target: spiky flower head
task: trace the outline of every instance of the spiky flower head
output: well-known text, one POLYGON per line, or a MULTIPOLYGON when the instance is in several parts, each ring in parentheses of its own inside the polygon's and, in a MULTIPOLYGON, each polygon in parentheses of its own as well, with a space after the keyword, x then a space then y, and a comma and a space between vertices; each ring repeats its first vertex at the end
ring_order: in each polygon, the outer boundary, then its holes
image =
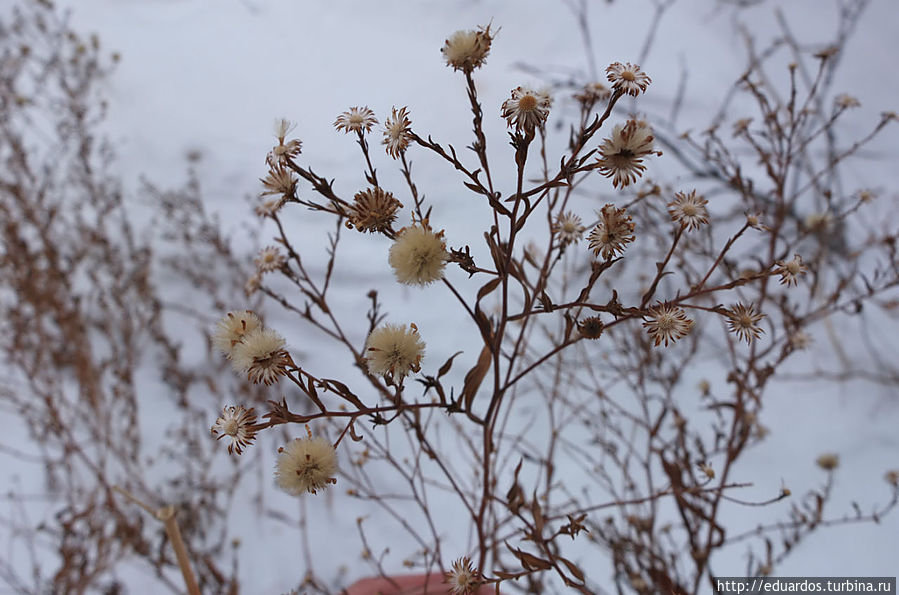
POLYGON ((795 254, 793 259, 789 261, 777 261, 777 267, 773 273, 781 275, 780 283, 789 286, 794 285, 798 285, 798 277, 805 273, 808 268, 803 264, 800 254, 795 254))
POLYGON ((578 331, 583 338, 594 340, 600 338, 604 329, 604 324, 600 318, 595 316, 593 317, 589 317, 579 322, 578 323, 578 331))
POLYGON ((408 117, 408 109, 404 107, 398 110, 394 107, 391 115, 385 122, 385 126, 383 144, 386 145, 386 151, 391 157, 395 159, 405 152, 411 139, 411 122, 408 117))
POLYGON ((265 178, 260 179, 265 189, 261 194, 262 196, 279 194, 285 197, 289 197, 293 195, 296 189, 298 179, 291 171, 279 164, 276 164, 271 166, 265 178))
POLYGON ((631 95, 635 97, 646 90, 651 82, 651 78, 641 70, 639 66, 629 63, 614 62, 607 67, 606 72, 608 80, 612 85, 614 90, 620 93, 631 95))
POLYGON ((754 304, 745 305, 740 303, 728 310, 726 314, 728 321, 729 330, 737 335, 738 339, 743 340, 749 343, 758 338, 765 331, 757 324, 764 318, 764 314, 756 311, 754 304))
POLYGON ((594 252, 594 254, 608 260, 623 252, 626 245, 635 239, 633 233, 635 225, 625 208, 617 208, 611 204, 606 204, 598 213, 599 221, 588 236, 589 246, 594 252))
POLYGON ((646 169, 643 163, 643 158, 653 153, 653 137, 651 129, 644 120, 631 119, 627 121, 625 125, 615 125, 610 138, 605 139, 599 148, 600 155, 597 160, 599 172, 603 175, 612 179, 614 188, 620 186, 625 187, 636 181, 646 169))
POLYGON ((236 344, 232 353, 232 361, 234 369, 240 373, 245 373, 250 381, 256 384, 262 383, 268 386, 278 381, 280 376, 285 375, 292 362, 289 354, 284 348, 286 343, 284 338, 273 329, 261 327, 246 334, 240 343, 236 344))
POLYGON ((548 93, 541 91, 536 91, 524 86, 520 86, 511 91, 511 98, 505 101, 502 106, 502 117, 506 119, 509 127, 514 127, 519 131, 533 131, 535 127, 542 126, 547 119, 552 101, 548 93))
POLYGON ((552 227, 553 234, 556 234, 560 247, 565 247, 570 244, 577 243, 581 238, 585 229, 579 216, 569 210, 568 212, 560 213, 552 227))
POLYGON ((355 132, 359 133, 366 132, 370 132, 373 126, 378 122, 373 111, 367 107, 352 107, 347 111, 340 114, 334 123, 334 125, 337 131, 343 131, 346 133, 355 132))
POLYGON ((448 66, 452 67, 456 71, 460 70, 469 73, 483 65, 489 52, 493 38, 490 31, 490 25, 484 27, 480 27, 476 30, 460 30, 453 33, 446 41, 441 51, 448 66))
POLYGON ((357 193, 354 197, 354 202, 350 209, 347 226, 354 227, 359 231, 376 232, 383 232, 391 229, 391 225, 396 218, 395 212, 403 206, 390 192, 378 187, 373 187, 357 193))
POLYGON ((233 356, 233 351, 235 346, 240 343, 247 334, 262 326, 261 320, 254 312, 247 310, 230 311, 217 323, 216 328, 212 335, 212 341, 214 346, 230 360, 233 356))
POLYGON ((448 587, 448 591, 454 595, 469 595, 474 593, 480 582, 479 573, 468 557, 463 557, 453 562, 451 569, 445 576, 445 581, 448 587))
POLYGON ((680 307, 665 303, 660 303, 648 310, 647 319, 643 324, 656 347, 663 343, 667 347, 669 342, 673 342, 687 335, 690 331, 694 323, 686 316, 686 312, 680 307))
POLYGON ((323 437, 313 437, 307 426, 307 437, 295 439, 285 447, 278 448, 275 476, 278 486, 290 495, 299 496, 308 493, 314 494, 332 484, 336 484, 336 475, 338 471, 337 450, 323 437))
POLYGON ((699 227, 709 222, 708 212, 706 208, 707 200, 701 195, 697 195, 696 190, 692 190, 688 193, 684 192, 679 192, 675 194, 675 199, 668 203, 668 211, 673 221, 679 223, 684 230, 690 231, 699 227))
POLYGON ((420 362, 424 355, 425 345, 418 332, 417 328, 414 324, 406 325, 386 324, 371 332, 366 343, 365 356, 370 374, 376 375, 389 375, 394 378, 402 378, 411 372, 418 372, 420 368, 420 362))
POLYGON ((269 246, 261 250, 254 260, 254 263, 259 273, 266 273, 279 270, 285 265, 287 260, 285 255, 281 253, 277 247, 273 246, 269 246))
POLYGON ((449 256, 443 236, 443 232, 435 232, 425 222, 401 229, 389 252, 389 264, 393 269, 398 282, 408 285, 418 285, 423 286, 443 278, 445 266, 449 256))
POLYGON ((899 470, 890 470, 885 473, 884 478, 886 482, 894 487, 899 487, 899 470))
POLYGON ((253 408, 247 410, 242 406, 226 406, 211 428, 211 433, 219 440, 226 437, 230 439, 227 449, 229 454, 237 453, 238 455, 242 454, 242 449, 250 445, 255 438, 256 430, 253 426, 256 422, 256 416, 253 408))

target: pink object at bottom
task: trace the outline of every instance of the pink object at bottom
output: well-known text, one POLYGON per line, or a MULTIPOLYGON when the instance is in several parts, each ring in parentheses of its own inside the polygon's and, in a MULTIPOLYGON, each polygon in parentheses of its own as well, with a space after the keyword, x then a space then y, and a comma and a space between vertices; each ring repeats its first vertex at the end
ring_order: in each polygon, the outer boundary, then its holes
MULTIPOLYGON (((444 575, 433 573, 432 574, 406 575, 390 577, 390 580, 378 577, 359 580, 348 588, 342 595, 414 595, 437 594, 444 595, 449 592, 448 586, 444 581, 444 575)), ((495 586, 485 585, 473 593, 476 595, 496 595, 495 586)))

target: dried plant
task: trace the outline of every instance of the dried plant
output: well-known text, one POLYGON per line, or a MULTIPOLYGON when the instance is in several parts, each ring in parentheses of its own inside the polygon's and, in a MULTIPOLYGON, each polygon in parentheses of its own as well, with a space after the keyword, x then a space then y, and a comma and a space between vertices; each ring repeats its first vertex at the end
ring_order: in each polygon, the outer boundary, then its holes
MULTIPOLYGON (((195 177, 179 192, 145 188, 159 214, 157 237, 140 237, 129 223, 123 197, 92 134, 94 85, 107 71, 98 41, 82 42, 44 5, 18 11, 10 28, 20 40, 67 39, 44 55, 24 50, 2 62, 4 159, 0 175, 4 229, 0 263, 4 292, 16 298, 3 346, 10 381, 2 400, 26 421, 57 517, 56 524, 18 529, 32 548, 47 533, 61 566, 27 584, 12 565, 0 566, 5 582, 20 592, 117 590, 115 567, 149 563, 163 588, 180 591, 176 567, 190 592, 238 592, 238 552, 226 548, 225 518, 237 490, 262 489, 244 480, 265 449, 278 452, 270 482, 297 499, 331 498, 359 514, 353 539, 369 572, 396 586, 401 567, 421 572, 424 592, 700 593, 709 587, 721 551, 748 546, 747 575, 770 575, 798 543, 823 526, 879 520, 899 503, 897 471, 887 471, 887 499, 841 515, 827 508, 841 459, 833 452, 817 458, 826 484, 792 503, 787 519, 742 532, 728 525, 736 508, 745 516, 794 496, 786 485, 759 503, 740 494, 756 480, 741 463, 746 451, 765 443, 765 397, 821 323, 852 325, 867 304, 892 305, 899 277, 894 220, 875 230, 861 218, 874 199, 872 190, 844 191, 842 170, 897 117, 886 113, 847 146, 836 125, 859 101, 829 90, 844 36, 824 50, 806 51, 788 33, 770 52, 752 49, 749 66, 703 135, 679 134, 676 120, 623 114, 621 105, 652 91, 650 75, 633 62, 611 62, 603 82, 514 88, 505 103, 484 109, 472 72, 487 68, 497 29, 489 25, 447 36, 443 59, 464 80, 474 139, 464 154, 415 128, 415 106, 394 107, 382 123, 368 107, 351 107, 336 117, 333 128, 356 139, 365 186, 343 194, 341 183, 311 169, 316 156, 286 119, 278 120, 255 212, 274 237, 255 257, 239 255, 203 206, 195 177), (411 154, 446 165, 472 199, 465 223, 479 241, 461 240, 419 189, 429 185, 411 170, 411 154), (46 154, 31 147, 29 110, 48 109, 31 98, 9 101, 23 81, 63 92, 56 135, 65 141, 46 154), (409 318, 391 288, 399 283, 412 301, 451 300, 440 316, 447 326, 469 335, 464 349, 409 318), (346 245, 378 254, 384 275, 361 282, 340 277, 346 245), (288 218, 296 211, 331 230, 323 254, 309 249, 288 218), (173 421, 153 439, 141 428, 140 409, 147 398, 164 401, 173 421), (501 166, 487 146, 485 118, 505 118, 511 148, 501 166), (208 331, 203 361, 185 353, 172 326, 189 323, 208 331), (285 337, 295 336, 291 321, 339 373, 317 372, 285 337), (568 144, 562 155, 550 155, 548 122, 571 122, 568 144), (172 284, 200 295, 189 308, 165 295, 156 280, 167 276, 172 284), (737 114, 728 135, 719 134, 739 93, 750 99, 754 114, 737 114), (675 187, 648 177, 664 161, 686 174, 675 187), (149 442, 165 460, 166 483, 143 460, 149 442), (388 535, 367 527, 369 510, 398 529, 388 535), (792 62, 778 72, 766 70, 776 51, 788 51, 792 62), (237 462, 225 476, 206 472, 225 456, 237 462), (148 387, 136 379, 142 365, 164 380, 148 387), (163 524, 147 523, 132 503, 139 502, 163 524), (717 378, 695 385, 712 361, 717 378), (573 89, 574 113, 557 99, 573 89), (398 178, 377 173, 380 165, 399 168, 398 178), (508 164, 515 172, 509 186, 498 173, 508 164), (31 81, 31 59, 45 66, 31 81)), ((322 576, 307 544, 297 591, 330 592, 343 577, 322 576)), ((857 1, 841 14, 847 32, 865 2, 857 1)), ((593 65, 584 3, 575 6, 593 65)))

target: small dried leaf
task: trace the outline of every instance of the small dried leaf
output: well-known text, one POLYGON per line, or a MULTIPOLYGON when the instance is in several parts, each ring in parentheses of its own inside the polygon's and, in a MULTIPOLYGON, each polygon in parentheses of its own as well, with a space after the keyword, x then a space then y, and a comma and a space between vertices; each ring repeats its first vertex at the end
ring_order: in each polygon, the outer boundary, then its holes
POLYGON ((441 378, 443 376, 448 373, 451 368, 454 358, 464 352, 458 351, 451 356, 450 356, 444 364, 440 367, 438 371, 437 378, 441 378))
POLYGON ((471 411, 471 406, 476 393, 491 366, 493 357, 489 346, 485 344, 480 354, 476 364, 466 375, 460 397, 467 411, 471 411))
POLYGON ((499 285, 501 281, 500 277, 496 277, 481 287, 478 292, 477 297, 478 302, 487 295, 494 291, 499 285))
POLYGON ((562 557, 557 557, 556 559, 562 562, 573 575, 583 584, 585 579, 583 573, 579 568, 579 567, 569 560, 562 557))

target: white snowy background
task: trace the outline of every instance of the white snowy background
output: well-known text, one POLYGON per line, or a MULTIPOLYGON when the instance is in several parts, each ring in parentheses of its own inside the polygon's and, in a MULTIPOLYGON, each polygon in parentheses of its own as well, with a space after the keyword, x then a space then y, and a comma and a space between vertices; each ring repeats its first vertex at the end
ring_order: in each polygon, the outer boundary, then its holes
MULTIPOLYGON (((196 168, 210 206, 236 231, 250 215, 245 197, 259 193, 274 117, 296 121, 295 135, 303 140, 303 161, 321 175, 338 178, 337 187, 345 196, 363 184, 360 156, 353 139, 333 130, 334 116, 351 106, 368 105, 383 121, 392 106, 409 106, 415 130, 460 148, 470 142, 470 119, 462 77, 444 66, 439 49, 450 32, 491 22, 500 30, 485 68, 476 73, 491 155, 509 168, 496 174, 502 183, 512 175, 510 151, 498 108, 513 87, 546 82, 521 70, 521 63, 586 79, 588 65, 570 6, 561 0, 376 0, 64 0, 77 30, 98 33, 107 49, 120 52, 123 59, 106 85, 110 107, 104 130, 118 153, 115 168, 131 192, 137 192, 140 175, 162 186, 177 186, 185 177, 185 155, 196 150, 203 154, 196 168)), ((775 496, 783 481, 797 496, 825 481, 813 459, 823 451, 839 452, 841 459, 832 511, 848 511, 851 498, 880 503, 889 497, 882 472, 899 466, 899 395, 870 385, 802 384, 782 384, 768 395, 763 422, 773 431, 763 446, 748 453, 741 468, 756 485, 739 496, 750 501, 775 496)), ((664 15, 644 67, 654 82, 637 106, 640 111, 665 113, 686 66, 688 77, 681 128, 701 128, 745 66, 745 53, 730 7, 711 0, 681 0, 664 15)), ((895 0, 873 0, 848 48, 834 88, 860 98, 863 108, 849 115, 841 130, 852 137, 854 125, 870 127, 882 111, 899 109, 899 78, 894 64, 899 52, 899 6, 895 0)), ((865 524, 822 530, 804 542, 777 570, 778 575, 896 575, 899 564, 899 516, 892 515, 879 525, 865 524)), ((281 525, 260 524, 248 510, 244 518, 233 518, 234 536, 242 538, 241 582, 251 593, 286 592, 300 580, 299 537, 281 525)), ((620 0, 613 3, 591 2, 590 25, 597 66, 637 59, 649 29, 654 3, 648 0, 620 0)), ((303 501, 314 535, 319 576, 334 576, 338 566, 348 565, 350 577, 369 573, 357 564, 353 503, 338 490, 332 497, 303 501)), ((831 39, 836 22, 834 1, 782 0, 740 11, 740 17, 762 45, 778 34, 774 11, 780 9, 800 39, 813 45, 831 39)), ((434 206, 434 216, 453 238, 466 237, 466 204, 454 175, 432 158, 411 153, 419 185, 434 206)), ((390 310, 418 320, 424 336, 444 336, 428 350, 437 363, 456 350, 456 328, 434 312, 441 292, 430 287, 423 301, 417 293, 398 289, 384 296, 390 310)), ((390 278, 383 252, 350 247, 343 261, 347 308, 362 296, 355 287, 390 278)), ((898 189, 896 133, 888 134, 894 142, 873 146, 870 167, 858 169, 858 185, 898 189)), ((294 219, 301 245, 322 253, 324 230, 302 213, 294 219)), ((312 340, 283 329, 312 370, 332 365, 312 340)), ((742 574, 746 563, 739 546, 715 564, 717 574, 742 574)), ((783 518, 790 503, 781 501, 763 512, 765 519, 783 518)), ((732 517, 733 526, 754 527, 759 509, 747 508, 748 518, 732 517)), ((379 154, 379 176, 398 181, 391 162, 379 154)), ((268 497, 286 507, 295 506, 271 487, 268 497)), ((401 572, 401 546, 387 567, 401 572)), ((709 370, 695 370, 696 377, 716 377, 712 363, 709 370)), ((895 196, 887 191, 882 199, 895 207, 895 196)), ((605 562, 582 559, 585 569, 605 562)), ((844 336, 848 352, 856 338, 844 336)))

